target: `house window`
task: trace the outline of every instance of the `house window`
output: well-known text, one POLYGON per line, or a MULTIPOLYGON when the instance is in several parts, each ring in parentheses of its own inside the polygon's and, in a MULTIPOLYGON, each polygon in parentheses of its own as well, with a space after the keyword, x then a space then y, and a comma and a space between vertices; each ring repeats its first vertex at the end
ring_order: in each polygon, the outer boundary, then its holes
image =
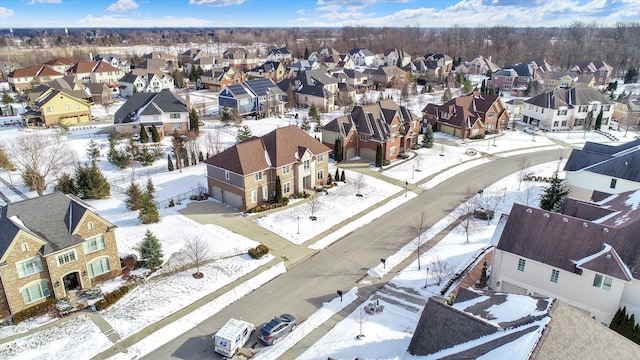
POLYGON ((27 243, 23 243, 21 247, 22 247, 22 251, 25 252, 29 250, 29 244, 27 243))
POLYGON ((263 179, 263 173, 261 172, 259 172, 254 174, 254 179, 255 181, 259 181, 263 179))
POLYGON ((78 103, 76 103, 76 109, 80 109, 80 104, 78 103))
POLYGON ((182 130, 182 124, 171 124, 171 130, 182 130))
POLYGON ((92 262, 87 264, 87 268, 89 273, 90 278, 106 273, 110 270, 108 259, 108 257, 102 257, 92 262))
POLYGON ((390 155, 395 155, 396 151, 396 147, 395 146, 391 146, 393 147, 390 147, 389 152, 390 155))
POLYGON ((257 190, 253 190, 251 193, 251 201, 252 203, 256 203, 257 201, 257 190))
POLYGON ((489 113, 488 115, 488 119, 494 119, 495 115, 495 113, 489 113))
POLYGON ((367 140, 367 138, 366 134, 360 134, 360 140, 365 141, 367 140))
POLYGON ((83 246, 85 254, 88 254, 105 248, 104 239, 102 235, 99 235, 92 238, 87 239, 84 243, 83 246))
POLYGON ((474 135, 474 136, 479 134, 479 128, 474 128, 471 130, 471 134, 474 135))
POLYGON ((288 174, 290 171, 290 167, 289 165, 285 165, 284 167, 283 165, 282 173, 284 174, 288 174))
POLYGON ((170 115, 170 119, 179 119, 181 118, 180 113, 171 113, 170 115))
POLYGON ((605 111, 605 112, 610 110, 610 105, 604 105, 603 107, 603 111, 605 111))
POLYGON ((18 271, 19 278, 23 278, 30 275, 43 271, 43 268, 40 256, 37 256, 30 259, 17 263, 16 262, 16 266, 18 271))
POLYGON ((228 180, 230 179, 230 175, 229 171, 225 171, 225 179, 228 180))
POLYGON ((66 253, 59 255, 58 254, 57 260, 58 266, 64 265, 64 264, 72 262, 76 260, 76 255, 75 250, 73 250, 66 253))
POLYGON ((565 109, 563 110, 558 110, 558 115, 565 115, 567 114, 567 110, 565 109))
POLYGON ((47 281, 42 280, 31 284, 21 290, 24 301, 25 304, 29 304, 37 301, 41 299, 49 296, 49 292, 48 285, 47 281))
POLYGON ((526 260, 521 258, 520 258, 518 262, 518 268, 517 266, 518 271, 524 272, 526 260))
POLYGON ((88 228, 88 230, 90 230, 94 229, 94 223, 92 222, 88 222, 87 226, 88 228))
POLYGON ((579 112, 587 112, 588 110, 588 106, 582 105, 583 106, 579 106, 578 111, 579 112))
POLYGON ((612 180, 611 178, 610 187, 610 188, 615 189, 617 183, 617 179, 613 178, 612 180))
POLYGON ((70 105, 68 104, 65 106, 67 111, 71 110, 70 109, 70 105))
POLYGON ((49 106, 46 108, 47 112, 53 112, 54 110, 55 109, 51 106, 49 106))
POLYGON ((607 276, 604 276, 600 274, 595 274, 594 280, 593 282, 593 286, 598 288, 602 288, 603 290, 610 291, 612 286, 612 278, 607 276))
POLYGON ((262 187, 263 191, 263 195, 262 193, 263 200, 267 200, 268 198, 268 187, 266 186, 264 186, 262 187))
POLYGON ((310 160, 304 160, 303 164, 303 168, 306 170, 308 170, 310 167, 310 160))
POLYGON ((555 269, 553 269, 551 274, 550 281, 554 283, 558 283, 559 274, 559 270, 555 269))
POLYGON ((291 190, 291 186, 290 182, 288 182, 283 185, 283 194, 286 194, 290 192, 291 190))
POLYGON ((323 162, 324 160, 324 154, 318 154, 317 157, 317 162, 323 162))
POLYGON ((324 174, 323 170, 321 170, 317 172, 317 180, 322 180, 324 178, 324 174))

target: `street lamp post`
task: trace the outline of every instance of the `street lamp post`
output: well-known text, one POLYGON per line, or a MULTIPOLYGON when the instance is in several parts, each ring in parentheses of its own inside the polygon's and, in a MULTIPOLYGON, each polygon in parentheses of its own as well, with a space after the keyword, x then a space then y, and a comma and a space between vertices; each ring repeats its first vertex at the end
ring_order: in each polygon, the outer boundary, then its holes
POLYGON ((428 273, 429 269, 430 268, 426 267, 426 276, 424 288, 426 289, 428 286, 428 273))
POLYGON ((405 197, 407 196, 408 188, 408 181, 405 181, 405 197))
POLYGON ((300 221, 299 223, 300 218, 301 217, 297 216, 297 234, 299 234, 300 226, 300 221))

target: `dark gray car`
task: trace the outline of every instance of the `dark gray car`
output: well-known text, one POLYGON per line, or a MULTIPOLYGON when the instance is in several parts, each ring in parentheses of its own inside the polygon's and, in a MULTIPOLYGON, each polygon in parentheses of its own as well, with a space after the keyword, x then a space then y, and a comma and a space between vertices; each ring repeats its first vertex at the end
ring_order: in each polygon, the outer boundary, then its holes
POLYGON ((261 327, 258 338, 265 344, 268 345, 272 345, 277 343, 281 337, 282 337, 295 329, 297 321, 295 316, 288 314, 283 314, 278 317, 275 317, 270 321, 261 327))

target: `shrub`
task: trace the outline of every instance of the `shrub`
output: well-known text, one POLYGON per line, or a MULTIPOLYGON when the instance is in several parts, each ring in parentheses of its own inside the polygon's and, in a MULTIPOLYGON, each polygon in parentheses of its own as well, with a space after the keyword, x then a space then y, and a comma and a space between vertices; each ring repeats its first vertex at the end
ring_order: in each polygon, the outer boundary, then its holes
POLYGON ((268 203, 262 204, 252 208, 247 211, 249 213, 256 213, 265 211, 285 206, 288 204, 289 199, 287 198, 283 198, 283 201, 279 203, 268 203))
POLYGON ((129 286, 123 284, 123 286, 111 292, 104 295, 104 299, 99 300, 95 304, 96 310, 100 311, 115 303, 126 294, 129 290, 129 286))
POLYGON ((47 298, 46 301, 20 311, 13 314, 12 319, 13 324, 15 325, 27 319, 40 315, 44 314, 48 312, 50 306, 55 304, 59 301, 54 298, 47 298))
POLYGON ((390 165, 390 161, 386 159, 383 159, 382 164, 382 166, 386 166, 390 165))
POLYGON ((476 135, 470 138, 474 140, 479 139, 484 139, 485 135, 483 134, 480 134, 476 135))
POLYGON ((253 248, 248 250, 248 254, 254 259, 258 259, 267 254, 268 254, 269 250, 267 246, 261 244, 253 248))
POLYGON ((174 207, 175 205, 175 203, 173 199, 172 198, 169 202, 168 207, 174 207))

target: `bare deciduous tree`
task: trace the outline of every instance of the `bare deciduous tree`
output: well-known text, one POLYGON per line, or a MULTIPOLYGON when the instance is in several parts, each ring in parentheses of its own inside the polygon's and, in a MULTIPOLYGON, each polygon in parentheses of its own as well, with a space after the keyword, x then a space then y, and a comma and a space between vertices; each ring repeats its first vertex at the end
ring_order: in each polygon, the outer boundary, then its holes
POLYGON ((216 126, 212 131, 207 131, 204 140, 206 149, 209 156, 213 156, 221 151, 220 127, 216 126))
POLYGON ((311 212, 310 220, 317 220, 317 218, 315 215, 316 211, 319 209, 320 205, 319 199, 317 194, 315 192, 310 195, 307 203, 310 208, 311 212))
POLYGON ((477 199, 475 199, 475 193, 469 190, 467 194, 467 200, 463 201, 450 215, 458 225, 462 227, 466 235, 466 242, 469 243, 469 235, 477 228, 477 224, 474 220, 473 213, 478 208, 477 199))
POLYGON ((535 193, 535 187, 530 183, 525 183, 525 187, 522 193, 524 204, 528 206, 533 199, 533 197, 535 193))
POLYGON ((363 305, 358 308, 358 312, 356 314, 357 320, 359 324, 359 333, 358 338, 360 338, 364 337, 363 330, 363 325, 367 320, 368 314, 366 310, 367 305, 363 305))
POLYGON ((503 194, 499 191, 490 191, 492 192, 483 191, 483 196, 479 199, 479 203, 487 216, 487 224, 490 224, 490 221, 494 218, 497 207, 502 200, 503 194))
POLYGON ((26 185, 33 189, 41 196, 47 188, 55 182, 59 174, 63 173, 72 167, 76 161, 75 155, 65 144, 59 136, 41 135, 36 136, 22 136, 17 138, 7 145, 7 154, 11 161, 20 172, 26 185))
POLYGON ((519 191, 522 183, 528 175, 529 173, 530 162, 528 158, 529 157, 521 157, 518 161, 519 170, 518 173, 518 178, 519 184, 518 189, 519 191))
POLYGON ((424 245, 425 241, 423 233, 427 230, 427 226, 426 222, 427 218, 423 210, 420 215, 413 223, 409 228, 409 235, 414 237, 412 243, 415 248, 417 252, 418 270, 421 270, 420 254, 422 245, 424 245))
POLYGON ((435 280, 435 284, 439 286, 445 280, 450 277, 454 274, 454 270, 452 266, 448 262, 444 260, 439 256, 435 255, 431 260, 429 268, 430 273, 435 280))
POLYGON ((192 275, 197 278, 202 278, 203 276, 199 269, 201 264, 210 257, 210 252, 211 252, 209 244, 200 236, 190 236, 186 241, 183 250, 185 254, 191 261, 196 267, 196 272, 192 275))

